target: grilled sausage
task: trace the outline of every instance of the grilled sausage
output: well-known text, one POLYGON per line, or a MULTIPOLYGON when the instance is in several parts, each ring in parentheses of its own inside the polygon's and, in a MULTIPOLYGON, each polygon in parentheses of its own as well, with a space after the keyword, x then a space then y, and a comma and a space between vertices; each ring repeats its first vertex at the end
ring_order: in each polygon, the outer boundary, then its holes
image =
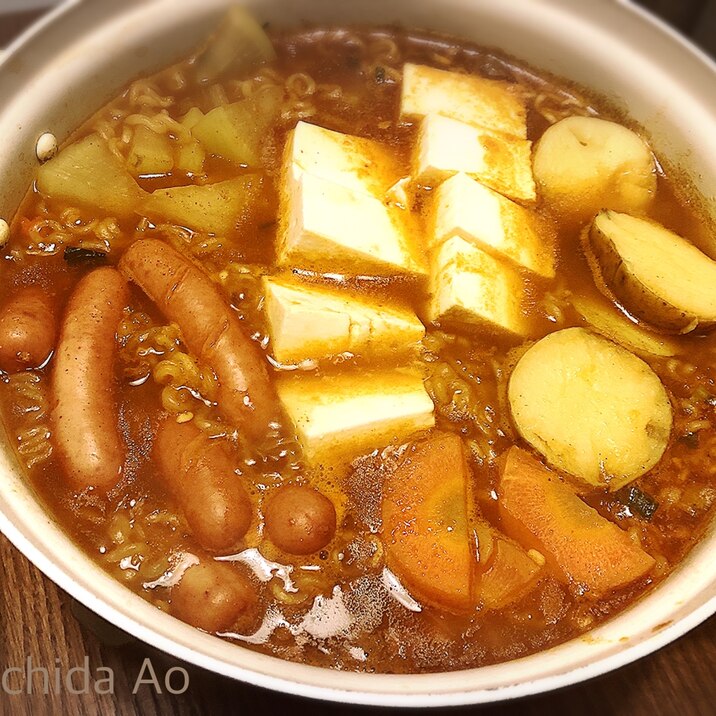
POLYGON ((171 613, 182 620, 209 633, 213 633, 227 630, 256 604, 257 598, 253 585, 247 577, 229 565, 204 559, 199 563, 188 568, 177 585, 171 589, 171 613))
POLYGON ((250 526, 252 515, 251 503, 234 470, 230 457, 219 442, 211 438, 191 423, 178 424, 174 419, 170 418, 160 424, 155 443, 155 448, 165 483, 178 502, 197 541, 206 549, 213 552, 226 553, 238 544, 250 526))
POLYGON ((130 247, 120 261, 120 269, 126 277, 138 284, 169 320, 179 325, 185 343, 191 353, 212 368, 219 380, 219 408, 231 423, 254 439, 260 439, 266 435, 270 423, 274 420, 277 400, 266 369, 257 348, 243 332, 238 319, 217 288, 208 277, 167 244, 157 240, 139 240, 130 247))
POLYGON ((0 369, 10 373, 41 366, 46 362, 55 346, 57 331, 57 320, 52 299, 44 290, 38 287, 30 287, 19 290, 0 311, 0 369))
POLYGON ((275 545, 289 554, 302 555, 316 552, 326 546, 334 536, 336 525, 336 513, 332 502, 320 492, 308 486, 288 485, 282 487, 269 498, 265 508, 265 525, 269 536, 275 545))
POLYGON ((79 490, 90 486, 106 490, 117 484, 121 476, 124 461, 125 449, 119 432, 113 382, 117 327, 128 298, 125 280, 115 268, 103 267, 88 274, 78 283, 68 303, 62 323, 52 378, 52 420, 56 449, 68 478, 79 490))

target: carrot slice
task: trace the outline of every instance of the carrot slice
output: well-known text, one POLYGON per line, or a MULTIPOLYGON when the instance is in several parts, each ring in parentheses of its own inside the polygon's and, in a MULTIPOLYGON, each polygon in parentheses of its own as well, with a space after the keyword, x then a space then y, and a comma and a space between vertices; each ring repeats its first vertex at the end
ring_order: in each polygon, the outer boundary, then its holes
POLYGON ((387 564, 414 596, 425 603, 455 612, 468 611, 473 604, 472 595, 473 573, 476 562, 469 535, 467 498, 468 470, 460 439, 457 435, 440 434, 409 447, 402 462, 387 478, 383 487, 382 515, 387 564))
POLYGON ((654 565, 654 559, 630 539, 627 533, 582 501, 561 478, 523 450, 513 447, 504 455, 498 492, 500 514, 505 532, 526 548, 539 549, 555 572, 567 581, 577 584, 595 596, 599 596, 626 585, 646 575, 654 565))
POLYGON ((520 546, 493 530, 490 559, 483 563, 486 569, 478 581, 475 588, 477 597, 486 610, 500 609, 524 596, 537 582, 543 570, 520 546))

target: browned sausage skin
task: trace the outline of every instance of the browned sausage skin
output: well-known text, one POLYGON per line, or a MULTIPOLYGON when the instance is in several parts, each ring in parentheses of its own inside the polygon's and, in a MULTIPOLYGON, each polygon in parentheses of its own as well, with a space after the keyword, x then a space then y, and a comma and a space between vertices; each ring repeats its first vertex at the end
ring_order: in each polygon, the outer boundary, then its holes
POLYGON ((236 547, 250 526, 252 515, 251 503, 234 470, 230 456, 218 441, 212 439, 191 423, 179 424, 170 417, 160 424, 156 437, 155 448, 165 482, 180 505, 195 537, 202 547, 212 552, 225 553, 236 547))
POLYGON ((304 555, 318 551, 327 545, 334 536, 336 527, 336 515, 333 503, 321 493, 309 486, 287 485, 280 488, 268 500, 264 510, 266 529, 270 538, 275 545, 289 554, 304 555))
POLYGON ((0 310, 0 369, 9 373, 39 367, 45 363, 54 348, 57 334, 57 318, 52 297, 39 287, 33 286, 19 290, 0 310))
POLYGON ((178 324, 189 351, 213 369, 219 381, 219 408, 231 423, 254 439, 261 439, 266 435, 269 425, 276 417, 276 398, 265 366, 256 347, 243 332, 237 318, 217 288, 209 278, 172 248, 159 240, 141 240, 134 243, 123 256, 119 265, 121 271, 130 279, 138 284, 169 320, 178 324))
POLYGON ((187 568, 178 584, 171 589, 171 613, 183 621, 211 633, 224 631, 233 626, 240 617, 250 612, 257 602, 256 592, 251 581, 234 567, 203 558, 199 563, 187 568))
POLYGON ((66 475, 76 488, 83 489, 90 486, 106 490, 118 483, 122 472, 125 450, 118 428, 114 389, 114 363, 117 350, 116 331, 128 298, 127 284, 120 273, 111 267, 97 269, 81 279, 70 298, 64 314, 52 376, 52 421, 56 447, 66 475))

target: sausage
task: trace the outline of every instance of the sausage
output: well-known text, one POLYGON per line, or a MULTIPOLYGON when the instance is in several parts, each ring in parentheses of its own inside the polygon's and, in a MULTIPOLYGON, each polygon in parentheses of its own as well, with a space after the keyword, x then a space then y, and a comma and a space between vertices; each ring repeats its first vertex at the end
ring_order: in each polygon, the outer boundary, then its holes
POLYGON ((35 286, 21 289, 7 302, 0 312, 0 369, 10 373, 41 366, 46 362, 55 346, 57 331, 57 318, 52 299, 43 289, 35 286))
POLYGON ((164 481, 179 504, 194 535, 200 545, 211 552, 226 553, 237 545, 249 528, 252 518, 252 508, 250 500, 234 471, 231 459, 220 443, 211 438, 191 423, 179 424, 170 417, 160 424, 155 441, 155 449, 164 481))
POLYGON ((79 490, 91 486, 107 491, 119 482, 123 468, 125 449, 119 432, 113 379, 116 350, 116 331, 128 298, 127 285, 120 273, 113 268, 102 267, 84 276, 76 286, 68 302, 62 323, 52 377, 52 424, 56 449, 67 477, 79 490))
POLYGON ((276 415, 277 399, 258 349, 244 333, 235 314, 211 280, 169 245, 157 240, 139 240, 129 248, 120 261, 119 268, 127 278, 135 282, 159 308, 167 319, 179 325, 185 343, 191 353, 212 368, 219 381, 219 408, 230 423, 256 440, 263 439, 276 415))
POLYGON ((326 546, 334 536, 336 525, 336 513, 332 501, 316 490, 308 486, 289 485, 282 487, 268 499, 265 509, 265 527, 273 543, 282 550, 290 554, 303 555, 315 552, 326 546))
POLYGON ((170 610, 173 615, 182 620, 209 633, 214 633, 224 631, 232 627, 241 616, 248 613, 256 605, 257 597, 254 587, 249 578, 229 565, 203 558, 199 563, 188 568, 183 574, 179 583, 172 587, 170 594, 170 610))

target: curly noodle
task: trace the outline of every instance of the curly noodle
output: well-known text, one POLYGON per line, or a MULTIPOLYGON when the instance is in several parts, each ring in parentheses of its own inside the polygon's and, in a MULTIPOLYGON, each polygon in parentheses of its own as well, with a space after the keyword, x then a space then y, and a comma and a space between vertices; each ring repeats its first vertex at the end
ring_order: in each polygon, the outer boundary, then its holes
POLYGON ((52 454, 51 432, 49 425, 49 403, 48 390, 44 376, 35 372, 22 372, 10 376, 5 380, 11 394, 12 410, 17 419, 14 431, 17 451, 25 465, 30 468, 47 460, 52 454))

